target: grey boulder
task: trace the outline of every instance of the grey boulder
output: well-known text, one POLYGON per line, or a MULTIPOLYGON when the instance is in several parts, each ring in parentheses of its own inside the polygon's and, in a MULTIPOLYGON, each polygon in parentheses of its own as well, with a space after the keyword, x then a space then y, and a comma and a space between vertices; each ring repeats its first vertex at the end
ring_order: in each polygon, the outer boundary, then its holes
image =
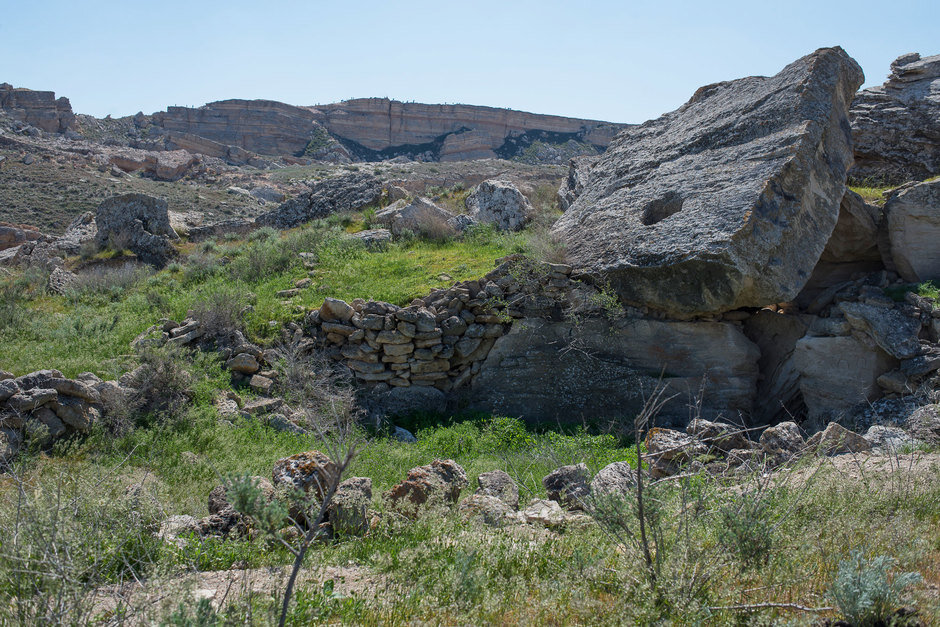
POLYGON ((518 231, 523 228, 531 219, 534 213, 534 209, 525 196, 510 182, 498 180, 488 180, 479 184, 465 200, 469 216, 478 223, 494 224, 498 230, 518 231))
POLYGON ((678 110, 620 133, 591 170, 582 193, 553 227, 553 232, 565 245, 573 267, 609 282, 625 303, 644 305, 676 315, 707 314, 792 300, 805 285, 836 224, 847 172, 853 161, 847 108, 864 75, 857 63, 839 47, 821 49, 792 63, 774 77, 751 77, 702 87, 678 110))

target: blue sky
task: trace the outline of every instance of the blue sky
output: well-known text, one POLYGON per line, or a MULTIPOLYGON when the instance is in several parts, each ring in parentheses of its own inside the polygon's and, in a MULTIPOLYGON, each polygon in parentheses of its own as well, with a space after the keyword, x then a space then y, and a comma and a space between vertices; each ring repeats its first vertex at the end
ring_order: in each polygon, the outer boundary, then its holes
POLYGON ((173 104, 193 106, 224 98, 265 98, 303 105, 374 96, 434 103, 457 102, 622 122, 640 122, 680 106, 700 85, 756 74, 773 74, 793 60, 823 46, 842 45, 865 69, 867 86, 883 83, 891 61, 902 53, 940 54, 940 0, 893 1, 681 2, 554 1, 454 2, 342 0, 316 1, 87 1, 0 0, 0 81, 69 96, 75 111, 99 116, 154 112, 173 104))

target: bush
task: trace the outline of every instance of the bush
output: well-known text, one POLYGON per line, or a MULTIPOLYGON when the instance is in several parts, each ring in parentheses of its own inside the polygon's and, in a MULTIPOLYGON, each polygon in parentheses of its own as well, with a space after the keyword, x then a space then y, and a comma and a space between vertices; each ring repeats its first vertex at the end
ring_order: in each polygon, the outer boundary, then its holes
POLYGON ((186 368, 182 348, 169 344, 161 347, 145 346, 139 352, 140 365, 131 375, 131 387, 135 390, 128 400, 131 411, 139 410, 156 422, 163 423, 177 421, 181 416, 184 409, 193 396, 192 385, 194 380, 186 368))
POLYGON ((10 478, 15 485, 0 503, 0 528, 6 530, 0 548, 0 604, 3 608, 2 624, 86 624, 92 622, 96 611, 95 598, 99 586, 139 580, 153 574, 162 550, 161 542, 153 536, 159 517, 158 504, 152 499, 124 493, 121 485, 64 473, 56 478, 45 478, 40 484, 13 471, 10 478))
POLYGON ((234 289, 226 288, 216 288, 195 302, 192 307, 192 317, 200 322, 207 337, 222 345, 234 342, 242 331, 241 313, 247 305, 247 299, 234 289))
POLYGON ((115 267, 103 266, 93 267, 78 274, 70 290, 75 297, 85 294, 101 294, 109 296, 113 299, 120 298, 126 290, 132 287, 153 274, 152 267, 130 262, 115 267))
POLYGON ((862 627, 891 624, 895 611, 903 604, 905 590, 920 581, 921 577, 918 573, 909 572, 892 575, 891 571, 896 564, 896 560, 884 555, 866 559, 860 551, 853 551, 850 557, 840 562, 836 577, 832 584, 830 593, 846 620, 856 627, 862 627))

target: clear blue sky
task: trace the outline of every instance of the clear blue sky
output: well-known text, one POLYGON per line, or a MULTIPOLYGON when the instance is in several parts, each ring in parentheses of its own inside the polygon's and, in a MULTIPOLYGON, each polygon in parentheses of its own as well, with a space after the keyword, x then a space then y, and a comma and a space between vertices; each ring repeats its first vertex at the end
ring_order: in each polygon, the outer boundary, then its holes
POLYGON ((622 122, 639 122, 678 107, 702 84, 757 74, 773 74, 793 60, 823 46, 842 45, 865 69, 867 86, 882 83, 892 60, 905 52, 940 54, 940 0, 767 1, 627 2, 576 0, 430 2, 401 0, 259 1, 86 1, 0 0, 0 81, 69 96, 75 111, 99 116, 154 112, 175 104, 193 106, 224 98, 265 98, 303 105, 374 96, 433 103, 457 102, 622 122))

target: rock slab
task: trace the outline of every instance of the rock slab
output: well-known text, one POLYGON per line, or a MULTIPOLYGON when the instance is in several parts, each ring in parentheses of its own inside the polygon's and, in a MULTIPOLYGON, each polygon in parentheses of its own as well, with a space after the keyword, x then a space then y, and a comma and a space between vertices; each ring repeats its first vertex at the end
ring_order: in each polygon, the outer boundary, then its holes
POLYGON ((655 120, 622 131, 590 171, 583 192, 558 221, 552 231, 566 246, 572 266, 608 281, 626 303, 641 304, 673 314, 690 315, 718 312, 791 300, 805 285, 835 226, 847 172, 853 161, 847 108, 864 77, 859 65, 840 48, 823 48, 792 63, 774 77, 752 77, 701 87, 684 106, 655 120))

